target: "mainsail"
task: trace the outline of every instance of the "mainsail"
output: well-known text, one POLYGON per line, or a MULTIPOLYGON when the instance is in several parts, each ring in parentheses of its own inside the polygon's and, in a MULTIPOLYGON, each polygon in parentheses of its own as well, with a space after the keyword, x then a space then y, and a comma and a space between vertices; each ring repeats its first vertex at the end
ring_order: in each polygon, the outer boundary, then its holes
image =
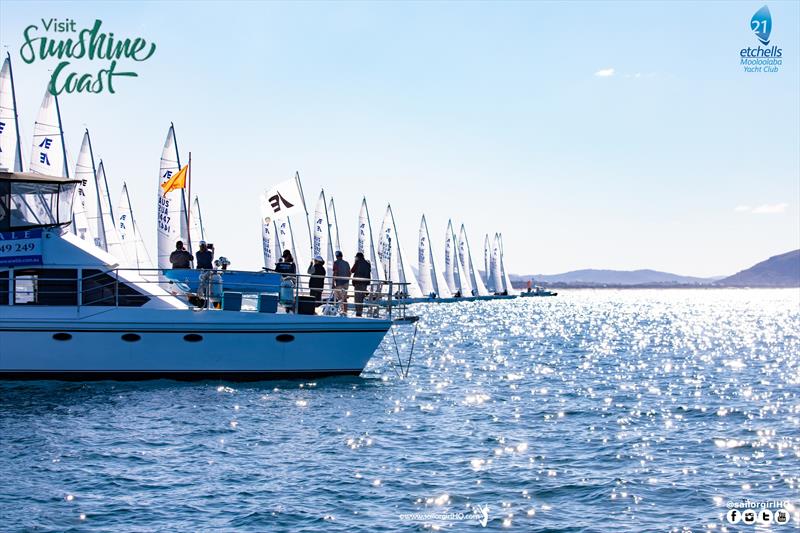
POLYGON ((489 294, 479 275, 474 267, 469 243, 466 231, 463 223, 460 230, 459 253, 461 261, 462 271, 462 279, 467 278, 471 287, 471 294, 474 296, 487 296, 489 294))
POLYGON ((124 181, 117 211, 117 229, 121 244, 129 266, 133 268, 144 269, 153 268, 152 261, 143 239, 137 223, 133 214, 132 207, 126 183, 124 181))
POLYGON ((13 76, 11 65, 10 54, 7 53, 0 74, 0 168, 20 173, 23 169, 20 137, 13 76))
POLYGON ((450 298, 452 294, 440 271, 435 268, 435 262, 425 215, 423 215, 421 221, 419 232, 418 251, 419 255, 418 260, 418 280, 421 293, 426 296, 434 294, 441 298, 450 298))
POLYGON ((316 256, 320 256, 325 260, 326 276, 326 287, 330 287, 333 273, 333 245, 331 235, 331 231, 326 200, 323 189, 320 194, 315 212, 312 242, 312 258, 316 256))
POLYGON ((337 217, 333 197, 331 197, 329 202, 328 213, 330 217, 331 228, 332 244, 334 251, 342 251, 339 234, 338 220, 337 217))
POLYGON ((500 241, 499 234, 495 234, 493 241, 493 245, 491 253, 489 270, 490 290, 497 294, 503 293, 505 290, 501 266, 500 249, 500 241))
POLYGON ((111 203, 109 189, 103 161, 101 159, 97 168, 96 179, 96 184, 98 193, 101 225, 104 236, 104 244, 103 248, 117 259, 121 265, 125 265, 129 264, 117 228, 117 222, 114 215, 111 203))
POLYGON ((489 235, 486 233, 484 241, 484 266, 482 278, 484 284, 489 292, 493 292, 490 287, 491 284, 490 279, 491 245, 490 244, 489 235))
POLYGON ((99 205, 99 197, 95 179, 96 171, 91 142, 88 129, 84 134, 75 169, 75 178, 82 181, 77 185, 76 200, 73 205, 73 231, 79 238, 92 242, 97 246, 105 248, 100 237, 98 217, 100 213, 99 205))
POLYGON ((404 261, 407 256, 404 252, 399 240, 391 206, 389 204, 383 221, 378 246, 378 253, 381 266, 381 278, 387 280, 404 284, 398 291, 405 292, 408 297, 421 298, 423 294, 411 271, 407 269, 404 261))
MULTIPOLYGON (((29 170, 34 173, 44 174, 54 176, 69 177, 62 127, 57 98, 51 94, 48 89, 45 94, 34 125, 33 148, 29 170)), ((27 218, 41 222, 56 219, 55 206, 49 205, 48 200, 42 195, 36 195, 29 198, 18 198, 14 200, 14 208, 20 210, 27 218)))
POLYGON ((461 280, 457 247, 457 243, 451 221, 448 220, 445 243, 445 268, 444 275, 447 286, 452 294, 456 294, 460 291, 462 296, 470 295, 468 290, 465 294, 461 289, 461 280))
POLYGON ((277 232, 277 223, 270 218, 269 214, 264 214, 262 209, 261 232, 262 230, 262 245, 264 261, 264 266, 266 269, 273 270, 280 255, 275 253, 282 247, 278 245, 277 232))
POLYGON ((162 152, 160 163, 158 195, 157 227, 158 239, 157 247, 158 261, 158 268, 167 269, 171 268, 169 257, 179 239, 184 241, 186 248, 191 249, 188 240, 188 223, 186 213, 186 204, 183 189, 174 190, 164 195, 161 185, 168 180, 181 168, 174 126, 171 125, 167 134, 162 152))
POLYGON ((30 166, 30 171, 42 174, 65 177, 69 177, 58 99, 47 90, 45 94, 35 122, 33 136, 33 143, 30 166))
POLYGON ((288 217, 274 222, 276 235, 276 245, 278 249, 278 255, 281 256, 284 250, 289 250, 291 253, 298 273, 303 273, 300 269, 302 264, 304 269, 306 264, 298 255, 299 249, 296 248, 290 219, 288 217))
POLYGON ((190 212, 191 229, 190 234, 193 245, 191 249, 196 250, 198 247, 200 241, 206 241, 206 237, 204 227, 199 201, 199 197, 195 194, 192 204, 190 212), (198 246, 194 246, 196 242, 198 246))
POLYGON ((363 197, 359 217, 359 224, 357 246, 356 252, 360 252, 364 254, 366 260, 370 262, 371 268, 371 279, 374 281, 380 280, 379 270, 375 246, 373 239, 373 234, 366 199, 363 197))

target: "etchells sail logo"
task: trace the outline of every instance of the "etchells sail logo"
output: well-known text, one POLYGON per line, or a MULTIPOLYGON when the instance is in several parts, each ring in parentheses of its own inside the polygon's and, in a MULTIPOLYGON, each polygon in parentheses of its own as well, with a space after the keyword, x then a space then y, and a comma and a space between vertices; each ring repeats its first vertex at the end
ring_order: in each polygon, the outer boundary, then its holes
POLYGON ((48 89, 53 95, 76 92, 99 93, 105 91, 115 93, 115 82, 118 78, 139 76, 136 72, 118 70, 122 61, 142 62, 147 60, 155 54, 156 44, 141 37, 120 37, 111 32, 102 31, 102 20, 95 20, 91 26, 79 29, 74 19, 58 20, 54 18, 47 19, 42 18, 39 23, 27 26, 23 32, 24 42, 20 49, 20 56, 25 63, 29 64, 50 59, 56 59, 60 61, 53 69, 48 89), (100 68, 80 69, 75 64, 79 61, 83 62, 91 61, 100 62, 100 68))
POLYGON ((783 50, 776 45, 769 46, 773 26, 772 17, 768 6, 764 5, 754 13, 750 20, 750 29, 760 44, 756 48, 748 47, 740 50, 740 64, 746 73, 774 73, 779 72, 782 65, 783 50))

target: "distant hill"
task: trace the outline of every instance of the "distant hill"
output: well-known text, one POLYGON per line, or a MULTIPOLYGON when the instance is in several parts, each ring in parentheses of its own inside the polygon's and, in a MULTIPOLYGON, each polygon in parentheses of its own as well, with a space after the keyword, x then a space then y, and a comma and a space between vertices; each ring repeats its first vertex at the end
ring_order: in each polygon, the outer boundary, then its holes
POLYGON ((800 249, 772 257, 732 276, 719 280, 716 284, 731 286, 766 287, 800 287, 800 249))
POLYGON ((628 271, 589 269, 584 269, 553 275, 530 275, 524 276, 510 275, 512 281, 525 282, 532 278, 536 283, 551 284, 604 285, 624 286, 629 285, 678 284, 711 284, 721 277, 703 278, 686 276, 646 269, 642 270, 628 271))

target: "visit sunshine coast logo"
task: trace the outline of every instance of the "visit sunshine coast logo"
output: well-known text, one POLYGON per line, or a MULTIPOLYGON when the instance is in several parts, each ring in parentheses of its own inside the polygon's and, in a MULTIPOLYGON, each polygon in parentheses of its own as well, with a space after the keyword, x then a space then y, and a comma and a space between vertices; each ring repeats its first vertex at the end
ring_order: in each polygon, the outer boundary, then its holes
POLYGON ((39 23, 28 25, 23 32, 24 42, 20 49, 21 59, 28 64, 55 59, 60 62, 53 68, 48 90, 54 95, 77 92, 99 93, 105 91, 116 93, 115 83, 120 78, 138 77, 137 73, 131 70, 121 70, 122 62, 143 62, 152 57, 156 49, 156 44, 148 41, 142 37, 120 37, 111 32, 103 31, 101 19, 95 20, 92 25, 79 29, 75 19, 58 20, 41 18, 39 23), (86 62, 96 62, 91 68, 85 67, 86 62))
POLYGON ((766 4, 753 14, 750 20, 750 29, 759 44, 755 47, 749 46, 740 50, 740 64, 746 73, 774 73, 779 72, 783 57, 783 50, 775 44, 770 45, 770 40, 773 28, 772 16, 766 4))

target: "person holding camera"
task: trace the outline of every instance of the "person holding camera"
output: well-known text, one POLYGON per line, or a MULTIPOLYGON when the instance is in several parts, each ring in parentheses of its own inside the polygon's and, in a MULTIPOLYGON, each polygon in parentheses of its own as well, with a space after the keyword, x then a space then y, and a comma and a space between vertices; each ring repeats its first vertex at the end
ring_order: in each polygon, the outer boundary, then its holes
POLYGON ((205 241, 200 241, 199 245, 199 249, 196 253, 196 269, 212 270, 214 257, 213 244, 209 244, 207 245, 205 241))

